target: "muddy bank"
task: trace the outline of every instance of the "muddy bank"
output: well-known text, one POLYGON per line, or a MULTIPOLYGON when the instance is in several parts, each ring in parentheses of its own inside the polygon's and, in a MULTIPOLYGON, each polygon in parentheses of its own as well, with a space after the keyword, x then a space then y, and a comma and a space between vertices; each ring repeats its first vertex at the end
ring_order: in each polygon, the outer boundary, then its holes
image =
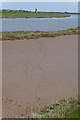
POLYGON ((3 83, 2 87, 3 91, 3 117, 9 117, 7 118, 13 117, 22 116, 21 115, 32 112, 36 112, 45 105, 50 104, 55 101, 65 97, 70 97, 77 94, 78 88, 78 35, 71 35, 69 36, 64 36, 53 38, 43 38, 36 40, 12 41, 14 42, 3 42, 2 50, 3 56, 2 55, 3 61, 2 65, 3 69, 2 68, 3 76, 3 83))

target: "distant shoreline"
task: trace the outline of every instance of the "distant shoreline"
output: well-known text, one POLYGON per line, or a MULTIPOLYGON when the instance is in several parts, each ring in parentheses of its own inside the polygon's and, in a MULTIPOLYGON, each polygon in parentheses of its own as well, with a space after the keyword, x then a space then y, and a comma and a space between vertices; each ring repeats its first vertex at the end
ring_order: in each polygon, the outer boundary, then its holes
POLYGON ((39 11, 35 12, 37 11, 33 11, 19 10, 13 10, 7 9, 3 9, 1 10, 0 11, 0 18, 50 18, 55 17, 60 18, 65 17, 69 17, 74 14, 77 15, 79 15, 80 13, 66 12, 48 12, 42 11, 44 12, 39 11))
POLYGON ((70 17, 71 15, 67 13, 63 12, 65 13, 57 12, 37 12, 37 13, 29 11, 16 11, 18 10, 14 11, 10 11, 12 10, 7 11, 3 10, 4 11, 0 11, 0 18, 50 18, 55 17, 59 18, 64 17, 70 17))
POLYGON ((10 17, 12 18, 6 17, 0 17, 0 18, 4 19, 8 19, 17 18, 61 18, 70 17, 71 15, 68 16, 68 15, 64 16, 59 16, 47 17, 10 17))

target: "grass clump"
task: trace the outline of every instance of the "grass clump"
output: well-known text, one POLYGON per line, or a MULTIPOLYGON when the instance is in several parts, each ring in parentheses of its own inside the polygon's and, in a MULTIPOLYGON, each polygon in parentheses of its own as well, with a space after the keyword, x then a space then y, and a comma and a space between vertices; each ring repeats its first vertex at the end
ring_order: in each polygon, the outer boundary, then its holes
POLYGON ((80 108, 78 104, 78 97, 76 96, 77 97, 66 98, 59 101, 55 101, 57 102, 51 104, 51 105, 45 107, 38 112, 40 118, 80 118, 80 108))

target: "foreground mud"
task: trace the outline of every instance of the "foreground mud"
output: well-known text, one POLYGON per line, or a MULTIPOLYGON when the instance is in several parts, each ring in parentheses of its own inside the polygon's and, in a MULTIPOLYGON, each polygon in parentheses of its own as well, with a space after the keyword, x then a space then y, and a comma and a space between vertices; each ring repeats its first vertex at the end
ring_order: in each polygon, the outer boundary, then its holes
POLYGON ((28 113, 35 112, 36 112, 41 108, 48 104, 50 104, 55 101, 61 99, 65 97, 70 97, 76 95, 78 90, 78 36, 76 35, 71 35, 69 36, 64 36, 53 38, 43 38, 36 40, 27 40, 21 41, 7 42, 3 42, 2 50, 3 56, 2 55, 3 61, 2 65, 3 71, 2 69, 3 75, 2 74, 3 79, 3 83, 2 87, 3 91, 2 96, 3 94, 3 117, 11 118, 21 116, 28 113))

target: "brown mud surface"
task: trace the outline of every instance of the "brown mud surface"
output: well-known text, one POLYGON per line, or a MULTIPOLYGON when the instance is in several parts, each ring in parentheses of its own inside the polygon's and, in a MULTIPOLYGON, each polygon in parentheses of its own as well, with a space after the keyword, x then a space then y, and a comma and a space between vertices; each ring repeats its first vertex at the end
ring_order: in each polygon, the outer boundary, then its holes
POLYGON ((64 36, 53 38, 43 38, 35 40, 11 41, 13 42, 3 42, 2 49, 2 60, 3 58, 2 69, 3 74, 2 77, 3 77, 2 84, 3 89, 2 87, 3 93, 2 91, 3 101, 2 107, 3 109, 3 117, 9 118, 13 117, 12 118, 20 116, 31 112, 37 112, 38 110, 46 105, 50 104, 65 97, 70 97, 76 95, 78 92, 78 35, 69 35, 71 36, 66 35, 68 36, 64 36))

